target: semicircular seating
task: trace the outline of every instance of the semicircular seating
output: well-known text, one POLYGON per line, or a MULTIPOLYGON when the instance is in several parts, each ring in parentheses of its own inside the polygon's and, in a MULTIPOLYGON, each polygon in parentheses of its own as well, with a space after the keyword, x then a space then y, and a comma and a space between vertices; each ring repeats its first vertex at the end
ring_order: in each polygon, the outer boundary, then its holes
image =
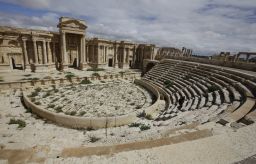
POLYGON ((190 62, 169 59, 165 59, 161 61, 143 76, 142 79, 163 89, 168 95, 169 93, 170 104, 167 109, 161 112, 156 120, 167 120, 177 116, 181 112, 199 110, 197 109, 214 110, 219 114, 215 121, 224 124, 238 122, 245 118, 246 118, 247 114, 250 118, 254 116, 256 100, 255 101, 256 91, 256 78, 252 76, 239 72, 233 71, 230 69, 226 69, 219 67, 209 65, 190 62))

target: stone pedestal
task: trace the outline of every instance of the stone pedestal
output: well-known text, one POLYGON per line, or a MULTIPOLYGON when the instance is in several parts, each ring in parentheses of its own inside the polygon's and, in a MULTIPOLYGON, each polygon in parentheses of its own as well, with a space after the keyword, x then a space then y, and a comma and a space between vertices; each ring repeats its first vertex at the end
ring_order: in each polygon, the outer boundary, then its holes
POLYGON ((79 70, 85 70, 89 67, 88 64, 89 63, 80 63, 79 66, 79 70))
POLYGON ((30 64, 26 64, 25 67, 25 71, 27 72, 31 72, 32 71, 31 66, 30 64))
POLYGON ((50 72, 54 70, 56 70, 55 64, 31 64, 31 71, 34 72, 50 72))

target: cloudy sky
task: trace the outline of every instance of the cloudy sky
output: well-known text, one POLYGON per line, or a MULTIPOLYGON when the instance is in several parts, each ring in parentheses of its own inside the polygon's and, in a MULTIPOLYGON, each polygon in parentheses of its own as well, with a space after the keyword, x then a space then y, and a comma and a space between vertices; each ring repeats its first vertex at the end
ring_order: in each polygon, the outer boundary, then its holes
POLYGON ((210 54, 222 51, 229 51, 233 52, 242 51, 256 51, 256 0, 0 0, 0 25, 41 29, 57 31, 58 18, 61 16, 66 16, 84 19, 88 24, 87 35, 90 37, 100 37, 108 39, 127 40, 139 42, 144 42, 153 43, 159 46, 168 46, 180 48, 184 46, 193 49, 196 54, 210 54))

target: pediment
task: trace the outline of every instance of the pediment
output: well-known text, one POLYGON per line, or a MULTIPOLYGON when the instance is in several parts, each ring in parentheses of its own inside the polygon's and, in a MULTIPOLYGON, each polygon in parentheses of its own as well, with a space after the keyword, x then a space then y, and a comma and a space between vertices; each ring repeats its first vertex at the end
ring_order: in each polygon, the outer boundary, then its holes
POLYGON ((65 27, 77 29, 83 29, 84 30, 88 27, 84 24, 79 22, 80 21, 74 20, 70 20, 62 22, 57 26, 60 28, 64 28, 62 27, 66 28, 65 27))

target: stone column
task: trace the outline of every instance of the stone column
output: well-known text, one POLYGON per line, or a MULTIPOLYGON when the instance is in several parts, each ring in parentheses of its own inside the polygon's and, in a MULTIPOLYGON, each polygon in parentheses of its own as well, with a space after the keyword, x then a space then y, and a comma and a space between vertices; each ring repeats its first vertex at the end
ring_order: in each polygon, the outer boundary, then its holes
POLYGON ((95 48, 96 48, 95 45, 92 45, 92 55, 93 63, 96 63, 96 61, 95 48))
POLYGON ((48 40, 47 44, 47 48, 48 52, 47 50, 48 54, 48 63, 51 64, 52 64, 52 57, 50 45, 50 42, 48 40))
POLYGON ((100 62, 100 46, 97 46, 97 58, 98 56, 97 60, 97 64, 101 63, 100 62))
POLYGON ((118 68, 118 59, 117 55, 118 57, 117 50, 118 48, 115 44, 114 49, 114 67, 116 67, 117 66, 118 68))
POLYGON ((36 41, 37 40, 33 39, 33 43, 34 53, 34 60, 35 58, 34 64, 38 64, 38 59, 37 46, 36 41))
POLYGON ((55 42, 52 42, 52 52, 53 62, 56 62, 56 57, 55 46, 55 42))
POLYGON ((86 61, 88 64, 89 60, 89 47, 90 46, 86 45, 86 61))
POLYGON ((105 63, 109 61, 107 61, 108 57, 108 47, 106 47, 105 50, 105 63))
POLYGON ((76 60, 79 60, 79 64, 82 64, 84 61, 84 56, 83 43, 83 35, 80 40, 80 58, 76 60))
POLYGON ((62 58, 62 62, 65 64, 67 64, 67 60, 66 47, 66 36, 65 32, 62 32, 61 35, 61 42, 62 40, 61 46, 62 58))
POLYGON ((28 40, 24 39, 21 39, 23 40, 23 44, 24 56, 24 60, 25 64, 24 62, 25 65, 29 64, 28 56, 27 52, 26 41, 28 40))
POLYGON ((43 64, 47 64, 47 55, 46 52, 47 54, 46 47, 46 43, 44 39, 43 42, 43 64))

